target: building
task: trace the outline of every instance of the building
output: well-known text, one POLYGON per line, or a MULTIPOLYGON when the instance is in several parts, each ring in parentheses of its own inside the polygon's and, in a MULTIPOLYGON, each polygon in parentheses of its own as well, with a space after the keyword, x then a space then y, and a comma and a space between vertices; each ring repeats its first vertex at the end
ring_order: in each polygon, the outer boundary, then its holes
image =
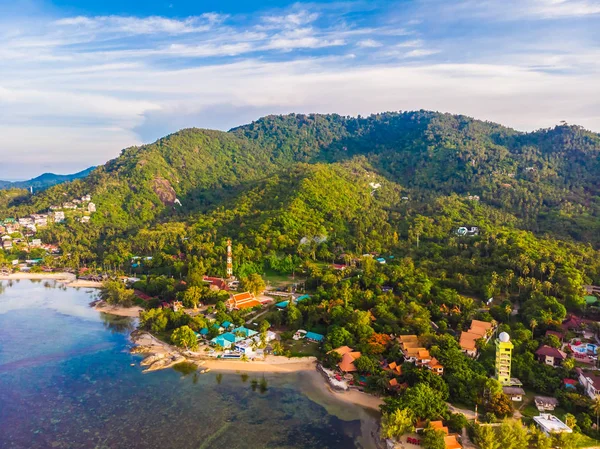
POLYGON ((48 223, 48 214, 32 214, 31 217, 34 222, 35 225, 39 227, 42 226, 46 226, 48 223))
POLYGON ((95 203, 91 202, 89 202, 87 208, 89 213, 93 213, 96 212, 96 207, 95 203))
POLYGON ((433 374, 439 375, 443 375, 444 371, 444 367, 436 358, 432 358, 425 366, 425 367, 433 372, 433 374))
POLYGON ((560 433, 572 433, 572 429, 555 416, 550 414, 541 414, 538 416, 533 417, 534 421, 538 426, 545 434, 550 435, 560 433))
POLYGON ((53 213, 53 219, 54 223, 60 223, 64 222, 65 218, 65 215, 63 211, 56 211, 54 212, 53 213))
POLYGON ((81 200, 83 202, 87 202, 91 201, 91 196, 88 194, 87 194, 83 196, 82 195, 81 200))
POLYGON ((555 367, 560 366, 567 357, 566 353, 556 348, 551 347, 546 345, 542 345, 535 353, 539 361, 548 365, 555 367))
POLYGON ((324 335, 312 332, 307 332, 305 337, 307 340, 315 342, 320 343, 324 340, 324 335))
POLYGON ((512 352, 514 346, 510 340, 509 334, 505 332, 501 332, 495 343, 496 349, 496 353, 495 368, 496 378, 501 385, 509 385, 510 383, 512 352))
POLYGON ((209 284, 210 284, 210 289, 213 290, 217 291, 222 290, 228 291, 229 287, 226 281, 222 278, 206 276, 203 276, 203 281, 209 284))
POLYGON ((586 393, 590 398, 594 400, 600 393, 600 376, 589 372, 585 372, 579 368, 577 369, 579 382, 583 387, 586 393))
POLYGON ((253 293, 247 292, 242 293, 231 295, 231 298, 226 301, 226 305, 229 310, 239 310, 251 308, 263 305, 254 297, 253 293))
POLYGON ((523 388, 516 386, 504 386, 503 389, 503 393, 508 396, 511 400, 516 402, 520 402, 523 400, 523 396, 526 394, 523 388))
POLYGON ((462 236, 475 236, 479 235, 479 228, 476 226, 461 226, 456 231, 457 235, 462 236))
POLYGON ((65 209, 77 209, 77 205, 71 202, 66 202, 62 204, 62 208, 65 209))
POLYGON ((541 412, 549 411, 553 411, 558 404, 558 400, 553 397, 539 396, 535 396, 534 401, 537 409, 541 412))
POLYGON ((476 320, 472 320, 469 330, 461 333, 459 344, 461 347, 462 351, 472 358, 476 357, 478 353, 476 342, 480 339, 488 340, 493 332, 493 323, 476 320))
POLYGON ((32 239, 29 246, 32 247, 40 247, 42 246, 42 242, 41 239, 32 239))

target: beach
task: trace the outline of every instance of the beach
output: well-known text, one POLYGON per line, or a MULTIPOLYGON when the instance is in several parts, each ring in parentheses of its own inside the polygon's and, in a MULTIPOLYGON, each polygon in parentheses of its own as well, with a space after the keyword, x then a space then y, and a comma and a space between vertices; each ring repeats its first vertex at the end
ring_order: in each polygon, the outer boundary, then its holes
POLYGON ((290 358, 279 356, 267 356, 264 361, 249 361, 218 359, 215 358, 203 359, 204 362, 203 367, 221 371, 228 371, 278 373, 285 373, 301 371, 315 370, 316 364, 316 358, 312 357, 300 358, 290 358))
POLYGON ((77 279, 75 274, 66 272, 50 273, 17 272, 6 275, 0 275, 0 280, 54 280, 70 287, 83 288, 100 288, 103 284, 100 282, 77 279))
POLYGON ((140 313, 143 309, 138 306, 129 307, 115 306, 109 305, 103 302, 100 302, 94 305, 94 309, 100 312, 114 315, 119 316, 127 317, 138 318, 140 313))

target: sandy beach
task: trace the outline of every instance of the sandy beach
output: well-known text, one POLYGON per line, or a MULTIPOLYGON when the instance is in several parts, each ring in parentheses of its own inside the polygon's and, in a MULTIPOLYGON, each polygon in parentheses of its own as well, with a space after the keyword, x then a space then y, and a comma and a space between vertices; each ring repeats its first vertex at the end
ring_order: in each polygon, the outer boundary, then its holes
POLYGON ((75 274, 63 272, 59 273, 36 273, 18 272, 5 275, 0 275, 0 280, 54 280, 66 282, 72 282, 76 280, 75 274))
POLYGON ((0 275, 0 280, 54 280, 65 284, 66 286, 79 288, 99 288, 102 286, 101 282, 77 279, 75 275, 67 272, 51 273, 40 273, 19 272, 6 275, 0 275))
POLYGON ((267 356, 264 361, 250 361, 246 362, 238 360, 227 360, 211 358, 209 359, 202 359, 206 362, 203 366, 212 369, 222 371, 258 372, 279 373, 285 373, 311 370, 315 370, 316 364, 316 358, 312 357, 302 358, 289 358, 277 356, 267 356))
POLYGON ((131 317, 137 318, 143 309, 138 306, 128 307, 128 308, 120 306, 114 306, 101 302, 94 306, 94 309, 101 312, 118 316, 131 317))

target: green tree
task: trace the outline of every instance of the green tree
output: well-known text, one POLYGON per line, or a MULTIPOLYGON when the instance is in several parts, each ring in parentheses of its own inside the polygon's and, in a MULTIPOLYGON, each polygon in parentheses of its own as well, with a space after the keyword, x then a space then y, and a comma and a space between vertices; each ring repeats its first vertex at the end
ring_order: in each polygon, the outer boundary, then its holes
POLYGON ((171 340, 174 345, 185 348, 191 350, 196 350, 198 347, 198 343, 197 338, 193 330, 189 326, 185 325, 178 328, 174 330, 171 336, 171 340))
POLYGON ((430 425, 423 431, 422 446, 426 449, 445 449, 445 435, 444 431, 436 429, 430 425))
POLYGON ((242 290, 251 292, 256 295, 261 293, 265 290, 266 285, 262 277, 257 273, 252 273, 245 277, 240 279, 240 286, 242 290))
POLYGON ((384 411, 390 412, 399 408, 401 409, 408 408, 413 411, 414 415, 419 419, 437 420, 447 416, 448 412, 447 404, 443 399, 442 394, 428 385, 420 383, 407 389, 397 398, 386 398, 382 407, 384 411))
POLYGON ((498 441, 496 433, 493 427, 485 425, 479 425, 475 427, 475 443, 482 449, 500 449, 501 447, 500 442, 498 441))
POLYGON ((116 280, 107 280, 104 281, 100 290, 100 299, 101 299, 112 305, 118 305, 126 307, 130 307, 133 305, 135 298, 135 294, 133 289, 128 289, 123 282, 116 280))
POLYGON ((593 401, 591 408, 592 411, 596 417, 596 423, 597 429, 600 429, 600 396, 596 396, 594 400, 593 401))
POLYGON ((390 438, 398 440, 406 433, 410 433, 414 431, 414 415, 410 409, 398 409, 389 413, 383 413, 381 424, 381 434, 382 438, 390 438))
POLYGON ((185 308, 197 308, 198 304, 199 304, 203 294, 203 288, 193 285, 183 292, 182 298, 182 302, 185 308))
POLYGON ((530 436, 526 427, 524 427, 521 421, 513 420, 504 420, 498 429, 497 434, 501 449, 528 449, 530 436))

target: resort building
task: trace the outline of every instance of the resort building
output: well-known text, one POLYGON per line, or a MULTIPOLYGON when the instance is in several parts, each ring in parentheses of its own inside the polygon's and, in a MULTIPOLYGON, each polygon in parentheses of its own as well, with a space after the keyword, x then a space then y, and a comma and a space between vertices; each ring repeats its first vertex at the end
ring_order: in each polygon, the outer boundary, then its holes
POLYGON ((532 417, 534 421, 545 434, 550 435, 560 433, 572 433, 572 429, 559 419, 555 416, 550 414, 541 414, 538 416, 532 417))
POLYGON ((537 409, 541 412, 549 411, 553 411, 558 404, 558 400, 553 397, 539 396, 535 396, 534 401, 537 409))
POLYGON ((581 368, 577 368, 579 382, 583 387, 586 393, 590 398, 594 400, 600 393, 600 376, 589 372, 584 372, 581 368))
POLYGON ((459 344, 463 352, 469 356, 475 358, 478 353, 476 342, 480 339, 488 340, 493 332, 493 323, 476 320, 472 320, 469 330, 461 333, 459 344))
POLYGON ((551 347, 546 345, 542 345, 535 353, 539 361, 545 364, 555 367, 560 366, 567 357, 566 353, 556 348, 551 347))
POLYGON ((338 364, 338 368, 343 372, 347 373, 357 371, 354 361, 362 356, 361 352, 355 351, 351 348, 347 346, 342 346, 328 352, 331 353, 335 353, 339 354, 342 358, 338 364))
POLYGON ((501 332, 495 343, 496 349, 496 355, 495 368, 496 378, 501 385, 509 385, 510 383, 511 366, 513 345, 507 332, 501 332))
POLYGON ((262 305, 261 302, 256 299, 252 293, 248 292, 243 293, 235 294, 231 296, 231 298, 226 301, 226 305, 229 310, 239 310, 251 308, 262 305))
POLYGON ((503 393, 507 396, 513 401, 518 402, 522 402, 523 398, 524 397, 526 393, 525 393, 524 389, 518 386, 504 386, 503 389, 503 393))
POLYGON ((324 340, 324 335, 312 332, 307 332, 305 336, 305 337, 307 340, 315 342, 320 343, 324 340))

